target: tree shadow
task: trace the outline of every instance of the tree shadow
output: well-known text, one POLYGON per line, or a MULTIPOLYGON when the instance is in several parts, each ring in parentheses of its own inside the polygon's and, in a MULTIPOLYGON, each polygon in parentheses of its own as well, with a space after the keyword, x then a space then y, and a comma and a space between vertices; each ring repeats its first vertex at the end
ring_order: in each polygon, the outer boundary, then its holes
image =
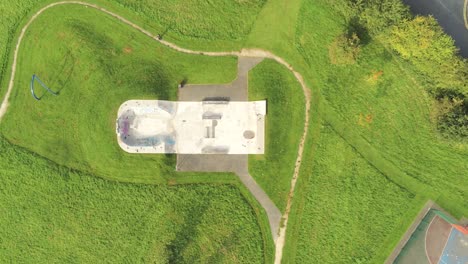
MULTIPOLYGON (((199 204, 195 206, 191 207, 185 215, 183 225, 180 229, 176 234, 174 239, 165 247, 169 253, 168 263, 185 263, 186 261, 184 258, 183 253, 189 244, 193 241, 197 239, 197 228, 202 222, 203 217, 205 213, 211 204, 211 200, 201 199, 199 204)), ((196 256, 190 256, 193 258, 196 256)))
POLYGON ((138 90, 140 93, 152 95, 155 99, 166 100, 175 100, 177 93, 177 83, 176 79, 172 79, 170 75, 162 64, 156 61, 143 60, 136 57, 131 63, 127 63, 118 66, 118 71, 112 76, 122 81, 124 85, 121 87, 132 87, 132 89, 138 90))
POLYGON ((433 89, 431 92, 435 98, 435 99, 440 100, 444 98, 447 98, 452 99, 456 98, 464 100, 466 99, 464 94, 454 89, 444 88, 439 88, 437 89, 433 89))
POLYGON ((372 39, 366 27, 360 23, 359 18, 357 17, 352 17, 348 22, 346 28, 346 33, 348 38, 349 38, 354 34, 356 34, 360 40, 361 45, 367 45, 372 39))
POLYGON ((68 50, 58 68, 60 69, 59 71, 55 72, 55 73, 51 79, 51 83, 52 87, 55 87, 56 89, 57 94, 60 94, 61 90, 64 89, 69 82, 75 68, 75 62, 76 62, 75 58, 70 50, 68 50))
POLYGON ((79 39, 83 41, 82 43, 88 45, 93 50, 97 50, 100 52, 95 52, 96 56, 100 54, 109 55, 110 53, 121 52, 110 48, 114 46, 114 41, 110 37, 105 34, 101 33, 97 30, 95 25, 75 19, 72 19, 68 24, 72 29, 72 31, 79 39))

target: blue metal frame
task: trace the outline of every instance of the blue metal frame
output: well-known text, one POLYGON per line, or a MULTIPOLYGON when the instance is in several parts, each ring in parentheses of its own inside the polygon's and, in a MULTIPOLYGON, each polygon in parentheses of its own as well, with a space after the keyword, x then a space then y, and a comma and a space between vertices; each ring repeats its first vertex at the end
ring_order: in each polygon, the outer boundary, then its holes
POLYGON ((57 93, 53 91, 49 88, 34 74, 33 75, 31 81, 30 88, 32 95, 37 101, 42 100, 39 97, 38 98, 34 92, 34 81, 37 80, 41 86, 47 90, 50 93, 54 95, 57 95, 57 93))

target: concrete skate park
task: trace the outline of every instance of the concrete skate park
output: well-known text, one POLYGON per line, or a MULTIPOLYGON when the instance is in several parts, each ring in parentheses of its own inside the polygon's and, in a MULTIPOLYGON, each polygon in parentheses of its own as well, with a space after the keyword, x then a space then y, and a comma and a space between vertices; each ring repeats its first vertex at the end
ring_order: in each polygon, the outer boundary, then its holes
POLYGON ((211 99, 199 102, 175 102, 159 100, 131 100, 123 103, 119 110, 117 124, 118 142, 122 149, 130 153, 168 153, 191 154, 264 154, 264 129, 266 109, 266 101, 246 102, 230 102, 227 97, 220 100, 211 99))
POLYGON ((116 126, 117 140, 120 146, 124 151, 135 154, 177 154, 176 171, 219 172, 234 172, 267 212, 273 239, 276 240, 281 216, 280 211, 248 172, 248 154, 264 154, 265 120, 267 113, 267 101, 247 101, 248 89, 248 72, 264 59, 263 58, 247 57, 239 57, 237 78, 230 84, 208 85, 185 85, 179 87, 178 96, 179 102, 156 100, 130 100, 122 103, 117 115, 116 126))

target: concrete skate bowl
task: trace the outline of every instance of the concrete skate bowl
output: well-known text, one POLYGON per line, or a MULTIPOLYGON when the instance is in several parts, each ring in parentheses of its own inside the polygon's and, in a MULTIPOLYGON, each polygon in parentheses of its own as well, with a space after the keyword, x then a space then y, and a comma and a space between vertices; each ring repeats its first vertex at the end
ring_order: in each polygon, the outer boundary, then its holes
POLYGON ((175 148, 176 138, 175 131, 172 125, 172 120, 175 110, 167 105, 159 105, 155 107, 146 106, 141 104, 137 101, 128 101, 121 106, 116 124, 116 132, 118 136, 118 141, 121 148, 130 153, 141 153, 159 151, 166 153, 175 153, 175 148))

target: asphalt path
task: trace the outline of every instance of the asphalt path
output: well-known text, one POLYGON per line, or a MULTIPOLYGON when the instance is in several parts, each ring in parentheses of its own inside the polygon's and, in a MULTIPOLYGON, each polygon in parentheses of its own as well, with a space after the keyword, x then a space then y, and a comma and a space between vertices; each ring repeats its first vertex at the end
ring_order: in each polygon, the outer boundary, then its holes
POLYGON ((468 35, 467 6, 468 0, 402 0, 405 4, 409 5, 413 14, 428 15, 433 15, 438 21, 446 33, 452 37, 455 41, 456 46, 460 49, 460 53, 463 57, 468 58, 468 35))

